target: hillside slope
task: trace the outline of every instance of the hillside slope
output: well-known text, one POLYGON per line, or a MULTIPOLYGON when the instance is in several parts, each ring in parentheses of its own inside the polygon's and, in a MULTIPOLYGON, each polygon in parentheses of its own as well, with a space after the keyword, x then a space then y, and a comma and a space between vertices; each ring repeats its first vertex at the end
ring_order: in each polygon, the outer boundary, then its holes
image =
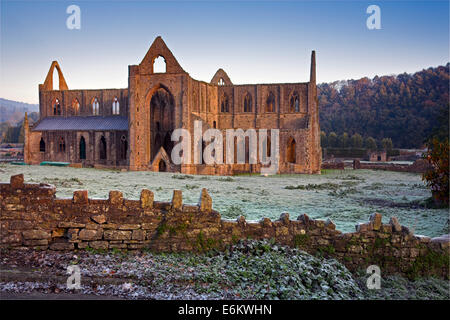
POLYGON ((439 125, 439 120, 444 110, 449 108, 449 63, 445 66, 441 66, 420 71, 413 74, 403 74, 391 76, 374 77, 373 79, 365 78, 357 80, 339 81, 318 85, 321 130, 327 133, 334 132, 340 134, 346 132, 350 135, 358 133, 365 137, 371 136, 379 140, 386 138, 391 138, 395 147, 410 148, 420 147, 434 128, 439 125))
POLYGON ((39 104, 31 104, 20 102, 0 98, 0 123, 8 121, 12 124, 15 124, 23 119, 25 112, 31 113, 29 112, 39 112, 39 104))

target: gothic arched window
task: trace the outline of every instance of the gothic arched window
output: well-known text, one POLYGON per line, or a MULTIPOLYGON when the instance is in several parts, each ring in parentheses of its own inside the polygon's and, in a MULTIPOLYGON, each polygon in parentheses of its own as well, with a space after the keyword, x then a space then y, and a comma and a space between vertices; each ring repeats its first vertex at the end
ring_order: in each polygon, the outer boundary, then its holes
POLYGON ((73 113, 76 115, 80 114, 79 113, 80 108, 80 104, 78 100, 79 99, 74 99, 72 103, 73 113))
POLYGON ((97 97, 96 96, 93 100, 92 105, 92 111, 93 115, 99 115, 99 102, 97 97))
POLYGON ((125 135, 124 134, 121 138, 120 151, 120 159, 125 160, 127 157, 127 150, 128 146, 127 139, 125 135))
POLYGON ((155 58, 153 64, 153 73, 166 73, 166 62, 163 56, 159 56, 155 58))
POLYGON ((244 112, 252 112, 252 98, 250 94, 248 93, 247 92, 244 98, 244 112))
POLYGON ((120 113, 120 105, 117 97, 114 97, 112 105, 112 114, 115 115, 119 115, 120 113))
POLYGON ((102 136, 100 140, 100 147, 99 158, 102 160, 106 160, 107 158, 107 147, 106 140, 104 136, 102 136))
POLYGON ((65 139, 62 137, 60 137, 59 142, 59 152, 63 152, 64 154, 65 150, 65 139))
POLYGON ((294 92, 291 97, 290 100, 290 112, 300 112, 300 107, 299 102, 300 102, 298 93, 296 92, 294 92))
POLYGON ((58 99, 55 99, 55 101, 53 105, 53 114, 56 115, 61 115, 61 107, 60 103, 58 99))
POLYGON ((41 137, 39 146, 40 152, 45 152, 46 148, 45 142, 43 138, 42 139, 41 137))
POLYGON ((228 97, 225 93, 222 97, 221 102, 221 112, 229 112, 229 102, 228 97))
POLYGON ((86 159, 86 143, 84 137, 81 137, 79 145, 79 158, 82 159, 86 159))
POLYGON ((270 92, 267 98, 266 105, 266 112, 274 112, 275 110, 275 97, 273 93, 271 92, 270 92))
POLYGON ((296 144, 295 139, 291 137, 288 141, 286 152, 286 161, 289 163, 296 163, 296 144))

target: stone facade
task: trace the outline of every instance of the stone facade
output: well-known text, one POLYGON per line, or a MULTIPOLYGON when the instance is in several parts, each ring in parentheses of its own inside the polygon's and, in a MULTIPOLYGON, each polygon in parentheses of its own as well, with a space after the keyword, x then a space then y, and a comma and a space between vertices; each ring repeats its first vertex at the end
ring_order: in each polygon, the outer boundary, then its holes
POLYGON ((373 162, 385 162, 388 160, 386 151, 377 151, 373 152, 370 152, 364 160, 365 160, 373 162))
MULTIPOLYGON (((194 136, 194 121, 201 120, 203 132, 210 128, 216 128, 222 131, 224 138, 226 129, 280 129, 280 152, 278 173, 320 173, 321 157, 320 136, 314 50, 311 57, 310 81, 305 83, 261 84, 234 85, 224 70, 219 69, 209 83, 193 79, 179 64, 161 37, 157 37, 140 64, 129 66, 128 89, 69 90, 59 65, 54 60, 44 83, 39 85, 40 119, 33 127, 25 126, 25 163, 37 164, 43 161, 56 161, 79 163, 84 166, 100 166, 126 168, 133 170, 174 171, 193 174, 216 174, 225 175, 246 172, 260 172, 261 164, 250 164, 247 157, 245 164, 199 164, 174 165, 170 159, 173 143, 170 138, 174 129, 185 128, 194 136), (125 116, 128 126, 125 131, 110 123, 96 128, 78 129, 76 124, 69 128, 60 123, 61 118, 76 119, 82 117, 94 117, 99 122, 106 119, 111 122, 125 116), (166 72, 154 72, 154 62, 159 56, 165 60, 166 72), (53 88, 52 78, 55 68, 59 76, 59 91, 53 88), (44 126, 44 120, 53 126, 44 126), (163 157, 164 153, 170 157, 163 157)), ((195 150, 192 143, 192 155, 195 150)))
POLYGON ((206 189, 202 190, 198 205, 188 205, 183 203, 181 191, 175 189, 172 202, 156 202, 151 191, 143 189, 139 200, 126 200, 120 191, 111 191, 108 199, 89 199, 87 191, 75 191, 72 199, 59 199, 55 197, 55 186, 43 184, 24 184, 23 175, 11 176, 11 182, 0 184, 1 222, 0 244, 4 248, 19 249, 25 247, 56 250, 95 249, 149 249, 160 252, 205 251, 209 249, 221 249, 241 239, 271 239, 280 244, 298 247, 310 253, 320 253, 337 258, 351 270, 364 270, 371 264, 379 265, 383 273, 402 273, 410 276, 431 275, 449 278, 449 252, 450 237, 446 236, 436 238, 414 235, 407 227, 400 225, 396 218, 392 218, 388 224, 383 224, 381 215, 377 213, 370 216, 369 222, 357 225, 354 233, 344 233, 337 231, 334 222, 310 219, 306 213, 291 221, 288 213, 284 213, 275 221, 265 218, 258 222, 246 221, 243 216, 234 221, 221 219, 221 215, 212 208, 212 201, 206 189))

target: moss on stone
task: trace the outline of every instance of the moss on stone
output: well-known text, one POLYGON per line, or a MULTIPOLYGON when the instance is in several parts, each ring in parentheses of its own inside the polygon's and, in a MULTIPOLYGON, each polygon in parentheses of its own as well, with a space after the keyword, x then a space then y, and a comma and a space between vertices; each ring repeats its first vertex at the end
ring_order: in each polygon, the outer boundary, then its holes
POLYGON ((303 247, 310 243, 310 236, 307 234, 298 234, 294 236, 294 246, 297 247, 303 247))
POLYGON ((450 263, 450 258, 449 254, 445 254, 432 251, 428 249, 426 253, 417 257, 410 267, 406 272, 407 277, 411 279, 415 279, 422 275, 429 274, 440 274, 439 270, 446 267, 447 271, 447 278, 448 276, 448 271, 450 263))

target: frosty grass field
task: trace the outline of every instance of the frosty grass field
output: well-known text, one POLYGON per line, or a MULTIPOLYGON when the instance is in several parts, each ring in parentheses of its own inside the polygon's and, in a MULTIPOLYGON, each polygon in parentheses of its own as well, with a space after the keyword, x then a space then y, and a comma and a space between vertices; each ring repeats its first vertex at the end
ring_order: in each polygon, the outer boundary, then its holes
POLYGON ((57 188, 57 197, 72 197, 73 190, 88 189, 90 198, 107 198, 110 190, 121 190, 125 197, 131 199, 138 199, 142 188, 146 188, 155 192, 155 201, 170 201, 173 189, 181 189, 183 193, 183 202, 187 204, 196 204, 202 187, 206 187, 213 199, 213 208, 221 213, 223 218, 234 219, 241 215, 245 216, 247 220, 257 220, 266 217, 277 220, 282 212, 289 212, 291 219, 295 219, 304 212, 314 219, 331 219, 342 232, 354 232, 357 222, 366 222, 371 213, 378 212, 383 213, 383 222, 388 223, 390 216, 397 216, 401 224, 410 227, 415 233, 433 237, 448 233, 449 209, 429 209, 424 207, 423 202, 432 195, 422 182, 421 174, 365 170, 324 171, 322 175, 281 175, 264 177, 257 175, 246 175, 229 177, 215 176, 199 176, 169 173, 143 172, 125 172, 85 168, 81 169, 65 167, 37 166, 21 166, 6 164, 0 164, 0 182, 8 182, 11 175, 24 173, 26 182, 40 182, 54 184, 57 188))

